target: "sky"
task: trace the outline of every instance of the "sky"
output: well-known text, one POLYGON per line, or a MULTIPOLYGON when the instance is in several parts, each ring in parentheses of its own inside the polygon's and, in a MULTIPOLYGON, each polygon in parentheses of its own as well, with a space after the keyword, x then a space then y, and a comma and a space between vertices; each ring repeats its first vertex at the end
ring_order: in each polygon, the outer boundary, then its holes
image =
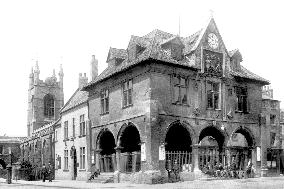
POLYGON ((1 118, 0 135, 17 136, 27 136, 27 118, 29 74, 37 59, 39 63, 41 81, 52 75, 53 68, 58 73, 60 64, 63 64, 64 76, 64 97, 66 102, 78 87, 78 73, 86 73, 89 77, 91 56, 95 55, 99 62, 99 74, 107 67, 106 60, 109 48, 127 48, 131 35, 142 36, 156 29, 158 29, 178 35, 180 19, 180 35, 184 37, 188 36, 202 28, 208 19, 212 10, 217 27, 228 50, 239 49, 243 58, 242 65, 257 74, 269 80, 274 91, 274 98, 282 101, 282 109, 284 100, 283 75, 284 25, 284 2, 275 0, 265 1, 248 0, 229 1, 231 0, 217 1, 210 0, 206 1, 177 0, 171 1, 145 0, 141 1, 107 0, 101 1, 75 0, 51 0, 47 1, 39 0, 12 0, 0 2, 0 77, 2 106, 0 114, 1 118))

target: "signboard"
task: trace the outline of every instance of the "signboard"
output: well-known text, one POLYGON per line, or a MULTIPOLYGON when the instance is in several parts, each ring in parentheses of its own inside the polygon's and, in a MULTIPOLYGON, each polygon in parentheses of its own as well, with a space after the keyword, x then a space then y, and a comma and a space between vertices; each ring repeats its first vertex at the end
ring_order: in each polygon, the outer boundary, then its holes
POLYGON ((165 160, 165 145, 163 144, 159 146, 159 160, 165 160))
POLYGON ((141 161, 146 161, 146 148, 145 143, 142 143, 141 146, 141 161))
POLYGON ((260 147, 257 147, 256 149, 257 157, 257 161, 261 161, 260 147))

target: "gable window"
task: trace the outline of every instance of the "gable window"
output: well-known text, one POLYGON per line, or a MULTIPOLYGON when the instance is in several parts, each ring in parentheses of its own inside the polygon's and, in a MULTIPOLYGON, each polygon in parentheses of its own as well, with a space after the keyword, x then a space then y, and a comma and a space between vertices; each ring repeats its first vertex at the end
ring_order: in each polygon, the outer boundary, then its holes
POLYGON ((54 99, 52 95, 49 94, 45 96, 44 99, 44 116, 49 117, 53 117, 54 115, 54 99))
POLYGON ((173 103, 178 104, 183 104, 187 105, 188 104, 188 100, 187 89, 188 91, 187 79, 185 77, 177 76, 173 76, 173 92, 174 90, 173 99, 173 103))
POLYGON ((207 82, 207 108, 214 109, 220 109, 220 83, 212 82, 207 82))
POLYGON ((75 118, 72 118, 72 130, 73 134, 72 132, 73 135, 71 136, 75 137, 75 118))
POLYGON ((104 114, 109 113, 109 91, 108 89, 104 89, 102 90, 100 96, 101 94, 101 114, 104 114))
POLYGON ((85 169, 85 147, 80 147, 80 169, 85 169))
POLYGON ((248 112, 247 95, 247 89, 243 87, 235 87, 236 97, 237 104, 236 105, 236 111, 241 112, 248 112))
POLYGON ((123 107, 126 107, 132 105, 132 98, 133 84, 132 80, 133 79, 129 80, 123 83, 123 107))
POLYGON ((82 115, 80 115, 80 136, 85 136, 86 134, 85 130, 86 131, 85 125, 85 121, 84 114, 82 115))
POLYGON ((64 150, 64 170, 68 170, 68 150, 64 150))
POLYGON ((65 121, 64 124, 64 139, 67 140, 68 138, 68 121, 65 121))

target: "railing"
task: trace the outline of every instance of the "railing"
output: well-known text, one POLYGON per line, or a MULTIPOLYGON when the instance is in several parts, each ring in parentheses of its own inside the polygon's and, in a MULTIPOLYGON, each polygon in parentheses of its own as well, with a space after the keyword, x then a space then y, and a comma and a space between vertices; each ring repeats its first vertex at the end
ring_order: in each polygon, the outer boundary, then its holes
POLYGON ((140 171, 141 167, 141 153, 139 152, 124 152, 126 153, 121 153, 120 161, 121 165, 121 171, 124 172, 128 173, 132 172, 136 172, 140 171))
POLYGON ((116 158, 115 154, 112 154, 108 155, 102 155, 100 158, 100 171, 103 172, 113 172, 115 170, 116 162, 116 158))
POLYGON ((180 171, 192 171, 192 153, 187 151, 166 151, 166 169, 169 170, 173 169, 175 162, 176 162, 178 166, 180 171))

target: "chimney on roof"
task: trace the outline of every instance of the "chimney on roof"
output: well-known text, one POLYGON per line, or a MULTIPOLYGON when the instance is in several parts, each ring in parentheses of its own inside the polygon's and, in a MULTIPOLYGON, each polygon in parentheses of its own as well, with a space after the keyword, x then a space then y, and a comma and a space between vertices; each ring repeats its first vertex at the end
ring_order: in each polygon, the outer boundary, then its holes
POLYGON ((95 79, 98 75, 98 61, 95 57, 95 55, 92 55, 91 63, 89 64, 91 64, 90 67, 90 73, 91 81, 95 80, 95 79))
POLYGON ((83 76, 82 73, 79 73, 79 88, 81 88, 88 83, 88 76, 87 78, 86 74, 85 72, 83 76))

